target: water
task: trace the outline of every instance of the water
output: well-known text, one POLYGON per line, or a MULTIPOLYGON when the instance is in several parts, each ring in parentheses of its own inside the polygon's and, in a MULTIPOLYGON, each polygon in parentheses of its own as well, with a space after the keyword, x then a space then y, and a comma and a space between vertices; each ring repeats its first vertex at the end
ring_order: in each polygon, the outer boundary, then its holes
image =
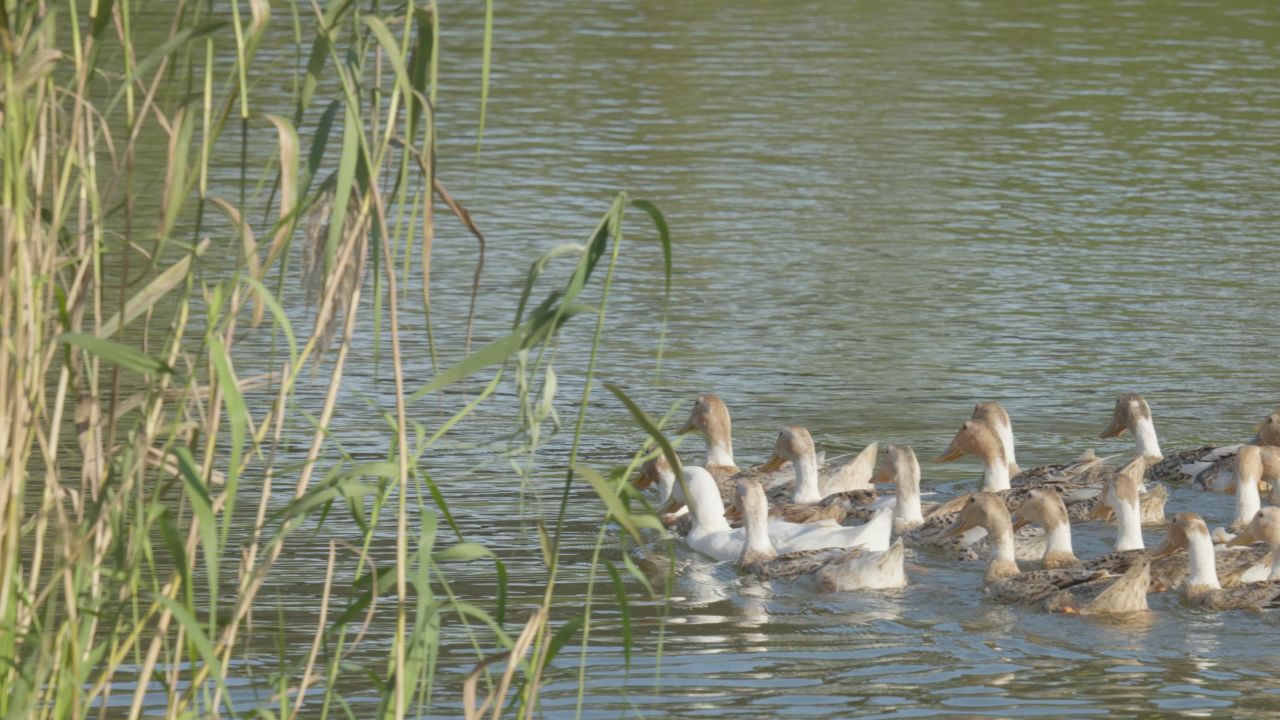
MULTIPOLYGON (((1065 3, 628 2, 572 1, 498 7, 491 102, 482 154, 473 159, 480 18, 475 8, 445 6, 442 180, 475 215, 490 242, 475 337, 481 343, 505 332, 527 263, 557 243, 584 240, 616 189, 658 202, 675 233, 676 260, 664 359, 655 371, 662 295, 658 247, 634 212, 599 372, 655 413, 713 390, 731 405, 739 462, 763 460, 779 424, 802 422, 830 454, 855 450, 871 440, 911 443, 924 459, 940 451, 977 400, 999 399, 1013 415, 1023 466, 1128 450, 1132 441, 1098 441, 1117 394, 1137 390, 1148 396, 1166 449, 1244 438, 1278 400, 1274 243, 1280 235, 1280 50, 1280 19, 1267 2, 1065 3)), ((1210 614, 1183 607, 1173 595, 1154 596, 1150 617, 1122 622, 1045 615, 980 601, 981 568, 912 555, 908 587, 900 591, 819 596, 790 584, 765 586, 683 553, 671 600, 662 608, 631 582, 635 652, 626 668, 618 614, 608 607, 596 614, 585 666, 584 716, 974 715, 1269 714, 1275 700, 1280 628, 1269 614, 1210 614)), ((497 550, 512 571, 511 617, 523 617, 541 596, 544 573, 529 524, 515 516, 525 498, 504 462, 486 451, 439 451, 425 459, 468 536, 497 550)), ((288 640, 306 654, 329 537, 356 535, 338 517, 287 550, 265 602, 279 607, 288 640)), ((389 398, 391 376, 365 353, 353 359, 339 437, 350 450, 384 457, 389 433, 360 397, 389 398)), ((581 609, 601 505, 580 489, 573 494, 557 624, 581 609)), ((594 393, 583 455, 598 468, 623 461, 643 437, 611 395, 594 393)), ((462 228, 444 219, 436 245, 433 293, 437 307, 464 307, 476 252, 462 228)), ((458 715, 458 685, 477 657, 464 634, 450 635, 432 713, 458 715)), ((547 717, 570 716, 577 700, 578 651, 565 649, 542 696, 547 717)), ((568 330, 560 355, 562 418, 573 418, 588 322, 568 330)), ((460 446, 482 445, 511 430, 509 396, 452 436, 460 446)), ((1230 519, 1232 499, 1175 487, 1169 511, 1197 509, 1214 525, 1230 519)), ((494 590, 488 567, 450 565, 455 592, 490 608, 494 590)), ((568 440, 562 432, 539 455, 541 503, 555 499, 568 440)), ((947 494, 974 485, 974 464, 926 464, 924 485, 947 494)), ((394 625, 382 614, 353 659, 377 663, 394 625)), ((406 337, 411 387, 432 376, 420 330, 406 337)), ((1081 557, 1107 549, 1112 531, 1093 525, 1075 532, 1081 557)), ((355 672, 340 683, 356 707, 373 696, 355 672)), ((441 337, 457 344, 461 311, 440 319, 441 337)), ((458 399, 416 406, 425 423, 458 399)), ((325 390, 318 381, 300 401, 315 410, 325 390)), ((605 606, 613 590, 602 573, 594 593, 605 606)))

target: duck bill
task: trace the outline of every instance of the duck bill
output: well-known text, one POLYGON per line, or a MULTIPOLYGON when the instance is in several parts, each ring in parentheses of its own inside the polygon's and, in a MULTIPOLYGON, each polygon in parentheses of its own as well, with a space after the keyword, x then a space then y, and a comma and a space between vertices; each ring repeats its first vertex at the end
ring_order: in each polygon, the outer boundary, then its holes
POLYGON ((685 435, 695 431, 698 429, 691 418, 675 432, 678 435, 685 435))
POLYGON ((1015 515, 1012 519, 1012 524, 1013 530, 1017 531, 1024 527, 1031 524, 1030 520, 1019 517, 1015 515))
POLYGON ((631 484, 638 489, 644 489, 652 485, 654 481, 653 478, 642 470, 638 472, 631 477, 631 484))
POLYGON ((1126 425, 1118 418, 1113 418, 1109 425, 1100 436, 1101 439, 1106 439, 1118 437, 1124 433, 1127 429, 1126 425))
POLYGON ((772 472, 780 469, 786 463, 785 459, 780 456, 775 452, 760 468, 761 471, 766 472, 772 472))
POLYGON ((945 453, 941 454, 934 458, 934 463, 944 463, 953 461, 961 458, 964 454, 962 451, 951 446, 945 453))
POLYGON ((962 521, 958 519, 943 531, 942 535, 949 538, 961 536, 966 531, 973 527, 971 524, 962 522, 962 521))
POLYGON ((1152 552, 1152 558, 1159 558, 1168 556, 1173 554, 1180 549, 1176 544, 1167 539, 1152 552))
POLYGON ((892 482, 893 480, 892 474, 885 468, 880 468, 877 472, 871 479, 870 483, 877 484, 884 484, 892 482))
POLYGON ((1249 529, 1245 529, 1225 544, 1229 546, 1244 546, 1251 545, 1259 540, 1253 535, 1249 529))
POLYGON ((1087 517, 1088 520, 1109 520, 1112 515, 1112 511, 1111 507, 1099 499, 1087 517))

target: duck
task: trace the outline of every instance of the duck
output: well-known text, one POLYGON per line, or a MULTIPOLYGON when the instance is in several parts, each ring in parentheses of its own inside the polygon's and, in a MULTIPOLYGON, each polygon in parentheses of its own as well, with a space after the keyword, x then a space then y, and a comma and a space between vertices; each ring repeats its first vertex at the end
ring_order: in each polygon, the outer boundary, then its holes
MULTIPOLYGON (((735 462, 732 439, 732 424, 728 408, 721 398, 714 394, 707 393, 698 396, 688 419, 676 432, 682 435, 696 432, 705 438, 707 450, 705 467, 718 481, 727 504, 731 503, 737 479, 743 476, 757 477, 770 490, 776 482, 786 483, 786 476, 780 472, 782 463, 741 468, 735 462)), ((839 466, 824 465, 815 453, 815 458, 820 488, 825 491, 824 496, 841 491, 868 488, 878 450, 877 444, 871 443, 849 462, 839 466)))
POLYGON ((1047 480, 1068 477, 1074 477, 1086 472, 1097 472, 1105 466, 1091 449, 1074 462, 1048 465, 1027 469, 1021 469, 1016 460, 1014 435, 1009 414, 999 401, 985 401, 976 404, 970 418, 971 421, 985 424, 996 433, 1000 440, 1006 463, 1009 469, 1011 487, 1015 488, 1027 485, 1037 485, 1047 480))
MULTIPOLYGON (((1263 479, 1266 462, 1263 456, 1264 448, 1256 445, 1246 445, 1241 447, 1233 459, 1234 469, 1234 487, 1235 501, 1235 517, 1227 527, 1215 529, 1212 536, 1216 543, 1225 543, 1243 531, 1251 522, 1262 506, 1260 487, 1263 479)), ((1276 464, 1280 465, 1279 456, 1276 464)))
MULTIPOLYGON (((1146 458, 1140 456, 1134 458, 1118 469, 1107 469, 1104 473, 1072 478, 1055 486, 1070 498, 1069 513, 1072 522, 1086 522, 1094 520, 1112 521, 1116 519, 1116 503, 1107 500, 1108 493, 1122 492, 1129 501, 1128 493, 1132 493, 1132 498, 1138 505, 1136 526, 1164 524, 1166 520, 1164 512, 1168 497, 1168 487, 1162 484, 1157 484, 1147 487, 1144 481, 1148 463, 1146 458)), ((1140 526, 1136 532, 1140 538, 1140 526)))
POLYGON ((692 527, 692 518, 689 514, 683 493, 676 481, 676 476, 669 461, 663 453, 642 462, 637 476, 633 480, 633 486, 642 489, 656 484, 659 494, 656 513, 663 525, 678 536, 686 536, 692 527))
POLYGON ((947 532, 959 535, 979 526, 985 529, 992 545, 992 556, 984 578, 984 596, 994 602, 1035 605, 1046 611, 1085 615, 1134 613, 1148 611, 1147 590, 1150 579, 1150 560, 1144 557, 1138 558, 1126 572, 1118 577, 1111 573, 1080 568, 1045 569, 1024 573, 1019 570, 1015 556, 1012 520, 1003 500, 992 493, 981 492, 971 495, 947 532))
POLYGON ((899 537, 887 550, 875 551, 860 547, 833 547, 795 551, 778 555, 768 533, 769 504, 760 482, 753 478, 743 478, 737 482, 736 503, 742 512, 745 540, 739 560, 739 569, 763 580, 812 578, 824 592, 896 588, 906 586, 904 542, 899 537))
POLYGON ((1241 445, 1206 446, 1169 453, 1162 453, 1149 404, 1140 394, 1133 393, 1120 396, 1116 401, 1111 422, 1101 435, 1103 439, 1120 437, 1127 431, 1133 435, 1137 454, 1147 457, 1151 464, 1147 472, 1148 480, 1173 483, 1189 481, 1206 468, 1221 460, 1232 458, 1241 445))
POLYGON ((1016 476, 1023 473, 1017 462, 1014 440, 1010 416, 1001 403, 997 401, 986 401, 975 404, 969 420, 985 424, 996 432, 1001 441, 1005 459, 1011 475, 1016 476))
POLYGON ((824 486, 819 475, 815 445, 808 429, 798 425, 788 425, 779 431, 771 457, 761 468, 765 473, 782 468, 788 461, 794 470, 794 479, 790 482, 775 482, 767 494, 770 501, 769 514, 791 522, 809 522, 827 519, 841 521, 852 512, 874 503, 879 498, 868 477, 865 487, 845 487, 839 476, 827 476, 828 483, 824 486))
POLYGON ((934 458, 935 463, 944 463, 954 461, 970 454, 982 460, 984 464, 983 483, 982 492, 996 492, 1010 490, 1010 469, 1000 436, 986 422, 971 420, 964 422, 952 439, 946 451, 934 458))
MULTIPOLYGON (((1231 492, 1231 487, 1235 481, 1235 457, 1228 456, 1219 459, 1195 475, 1194 484, 1198 489, 1231 492)), ((1268 460, 1280 468, 1280 412, 1275 412, 1263 420, 1256 428, 1255 436, 1250 444, 1264 448, 1264 453, 1269 453, 1268 460)), ((1280 498, 1280 490, 1274 481, 1278 479, 1275 476, 1268 478, 1274 503, 1280 498)))
MULTIPOLYGON (((1207 524, 1197 513, 1186 512, 1177 514, 1169 525, 1169 540, 1160 552, 1171 553, 1181 549, 1187 551, 1189 556, 1189 576, 1182 587, 1183 597, 1191 604, 1210 610, 1259 609, 1280 607, 1280 580, 1267 580, 1223 588, 1216 570, 1216 554, 1207 524)), ((1280 558, 1280 519, 1279 508, 1267 508, 1258 513, 1248 527, 1245 540, 1260 539, 1270 548, 1273 558, 1280 558)), ((1274 561, 1270 577, 1280 576, 1280 562, 1274 561)))
MULTIPOLYGON (((690 548, 719 561, 739 559, 745 544, 745 529, 731 528, 725 516, 715 480, 707 470, 697 466, 685 466, 683 470, 684 490, 692 524, 684 540, 690 548)), ((768 532, 775 547, 782 552, 839 547, 863 547, 873 551, 888 550, 893 520, 887 507, 863 525, 846 527, 830 520, 798 524, 771 519, 768 524, 768 532)))
MULTIPOLYGON (((1280 581, 1280 552, 1276 552, 1274 541, 1277 532, 1280 528, 1280 507, 1268 506, 1259 510, 1249 524, 1224 546, 1215 544, 1215 553, 1220 556, 1225 552, 1255 549, 1265 547, 1268 553, 1261 559, 1267 570, 1264 578, 1261 573, 1254 574, 1247 582, 1266 581, 1273 582, 1280 581)), ((1218 567, 1219 576, 1225 587, 1233 587, 1232 583, 1221 577, 1221 563, 1218 567)))
MULTIPOLYGON (((925 511, 931 511, 937 507, 937 503, 922 503, 920 490, 921 470, 916 454, 910 445, 889 444, 886 449, 886 454, 877 473, 872 479, 873 484, 893 484, 896 492, 892 498, 894 533, 898 535, 908 533, 925 524, 925 511)), ((824 503, 832 501, 829 497, 824 503)))
POLYGON ((1047 488, 1032 488, 1011 516, 1014 531, 1031 524, 1039 524, 1045 531, 1045 551, 1041 558, 1041 569, 1055 569, 1078 566, 1081 562, 1074 553, 1071 534, 1070 520, 1066 506, 1063 502, 1060 493, 1047 488))
POLYGON ((1241 446, 1234 457, 1228 458, 1226 464, 1220 461, 1197 475, 1193 485, 1202 490, 1229 493, 1238 492, 1240 481, 1239 475, 1242 461, 1249 471, 1257 473, 1253 480, 1257 484, 1259 493, 1266 487, 1272 503, 1280 502, 1280 447, 1260 444, 1247 444, 1241 446))

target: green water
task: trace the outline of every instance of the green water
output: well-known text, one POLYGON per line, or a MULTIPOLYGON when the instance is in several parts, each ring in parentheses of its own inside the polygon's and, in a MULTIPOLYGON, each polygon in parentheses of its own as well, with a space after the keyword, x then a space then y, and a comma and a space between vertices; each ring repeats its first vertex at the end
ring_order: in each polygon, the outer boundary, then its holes
MULTIPOLYGON (((442 179, 475 216, 489 242, 476 330, 477 343, 505 333, 528 262, 557 243, 583 241, 617 189, 654 200, 665 210, 676 242, 676 273, 660 371, 661 256, 647 232, 630 235, 599 371, 655 413, 710 390, 732 408, 739 461, 762 461, 779 424, 805 423, 829 454, 854 450, 871 441, 911 443, 924 458, 939 452, 976 400, 1000 399, 1013 414, 1023 466, 1130 448, 1129 441, 1098 441, 1117 393, 1137 390, 1148 396, 1166 449, 1241 438, 1280 401, 1274 260, 1280 221, 1280 16, 1272 3, 715 2, 569 2, 498 5, 492 93, 482 154, 474 159, 481 7, 443 7, 442 179)), ((917 555, 903 591, 823 596, 741 580, 730 567, 682 555, 673 597, 664 611, 633 586, 635 655, 626 669, 617 613, 598 613, 586 662, 585 716, 1099 715, 1156 712, 1266 714, 1274 707, 1280 628, 1272 615, 1201 613, 1168 596, 1153 597, 1150 617, 1119 625, 983 604, 980 568, 917 555)), ((425 459, 468 536, 497 550, 512 571, 511 617, 522 617, 541 598, 543 571, 534 537, 517 510, 556 498, 569 439, 562 433, 540 452, 538 493, 525 492, 490 443, 512 430, 508 387, 486 411, 452 436, 460 447, 425 459)), ((277 631, 304 657, 314 625, 328 538, 357 536, 336 516, 309 538, 291 541, 264 602, 286 622, 277 631)), ((441 346, 457 355, 476 247, 459 225, 442 219, 432 270, 441 346)), ((336 437, 353 453, 385 458, 390 433, 361 397, 390 401, 390 372, 355 353, 336 437)), ((587 489, 575 492, 557 623, 580 610, 600 505, 587 489)), ((612 396, 594 394, 583 455, 597 467, 623 461, 643 437, 612 396)), ((460 679, 476 660, 465 634, 454 633, 447 645, 432 712, 458 716, 460 679)), ((547 717, 570 716, 576 703, 578 651, 564 651, 542 696, 547 717)), ((588 327, 569 328, 560 351, 560 414, 572 419, 588 327)), ((459 596, 487 605, 495 592, 488 567, 456 564, 449 569, 459 596)), ((1175 487, 1169 510, 1196 509, 1217 525, 1230 518, 1231 499, 1175 487)), ((925 466, 924 484, 946 495, 977 481, 976 466, 925 466)), ((380 662, 395 624, 389 602, 352 660, 380 662)), ((405 337, 412 386, 432 376, 420 319, 405 337)), ((1087 526, 1075 534, 1082 557, 1110 547, 1111 530, 1087 526)), ((287 18, 277 17, 276 62, 293 65, 287 18)), ((355 672, 340 681, 352 703, 376 700, 355 672)), ((461 399, 453 396, 414 407, 427 424, 461 399)), ((318 410, 324 388, 318 380, 299 395, 302 409, 318 410)), ((214 177, 223 195, 237 193, 235 172, 214 177)), ((271 671, 249 662, 236 667, 251 678, 271 671)), ((274 638, 264 638, 263 663, 274 657, 274 638)), ((254 680, 237 680, 238 691, 253 697, 254 680)), ((272 88, 267 64, 259 95, 272 88)))

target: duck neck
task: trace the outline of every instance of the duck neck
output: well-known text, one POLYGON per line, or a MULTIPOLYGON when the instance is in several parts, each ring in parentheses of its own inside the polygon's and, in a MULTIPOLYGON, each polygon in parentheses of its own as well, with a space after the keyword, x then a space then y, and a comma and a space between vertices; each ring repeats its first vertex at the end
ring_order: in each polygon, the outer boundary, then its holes
POLYGON ((1138 502, 1118 502, 1113 507, 1116 515, 1117 535, 1115 550, 1119 552, 1143 549, 1144 545, 1141 528, 1140 506, 1138 502))
POLYGON ((731 436, 727 433, 716 433, 707 435, 707 452, 706 465, 711 466, 719 466, 736 467, 733 451, 731 436))
POLYGON ((1236 513, 1235 522, 1243 524, 1249 523, 1261 508, 1261 500, 1257 482, 1253 479, 1238 478, 1236 492, 1236 513))
POLYGON ((1280 549, 1273 548, 1271 551, 1272 558, 1272 562, 1270 574, 1268 580, 1272 581, 1276 581, 1280 580, 1280 549))
POLYGON ((1075 562, 1069 522, 1059 522, 1055 526, 1046 528, 1046 546, 1044 558, 1045 567, 1075 562))
POLYGON ((984 470, 983 480, 984 484, 983 488, 984 492, 997 492, 1010 489, 1010 482, 1009 467, 1003 455, 998 455, 987 459, 984 470))
POLYGON ((731 529, 724 515, 723 506, 719 492, 709 474, 704 474, 695 479, 691 479, 686 475, 687 492, 690 494, 689 503, 693 519, 693 533, 700 534, 719 532, 726 532, 731 529))
POLYGON ((997 434, 1001 441, 1003 448, 1005 461, 1008 468, 1014 468, 1018 466, 1015 455, 1014 437, 1011 426, 1004 423, 1000 423, 997 428, 997 434))
POLYGON ((675 492, 675 475, 673 471, 669 470, 658 470, 658 483, 660 494, 659 503, 658 507, 662 508, 673 502, 679 502, 675 492))
POLYGON ((753 507, 743 515, 743 526, 745 530, 745 543, 740 561, 744 564, 769 560, 777 556, 768 534, 767 508, 762 505, 758 507, 753 507))
POLYGON ((923 524, 924 520, 922 512, 918 478, 909 470, 901 469, 896 480, 897 495, 894 510, 894 529, 899 532, 917 527, 923 524))
POLYGON ((811 452, 793 461, 796 476, 793 488, 792 503, 811 505, 820 502, 823 498, 819 488, 818 472, 816 456, 811 452))
POLYGON ((1011 527, 1004 527, 1000 528, 987 528, 991 550, 992 558, 986 574, 986 581, 991 582, 1016 575, 1019 571, 1016 562, 1015 546, 1011 527))
POLYGON ((1193 595, 1221 588, 1216 572, 1216 560, 1212 542, 1208 535, 1201 533, 1194 533, 1188 539, 1188 548, 1190 573, 1186 583, 1187 593, 1193 595))
POLYGON ((1137 453, 1149 459, 1157 461, 1163 458, 1152 418, 1140 418, 1135 420, 1131 430, 1135 439, 1137 453))

